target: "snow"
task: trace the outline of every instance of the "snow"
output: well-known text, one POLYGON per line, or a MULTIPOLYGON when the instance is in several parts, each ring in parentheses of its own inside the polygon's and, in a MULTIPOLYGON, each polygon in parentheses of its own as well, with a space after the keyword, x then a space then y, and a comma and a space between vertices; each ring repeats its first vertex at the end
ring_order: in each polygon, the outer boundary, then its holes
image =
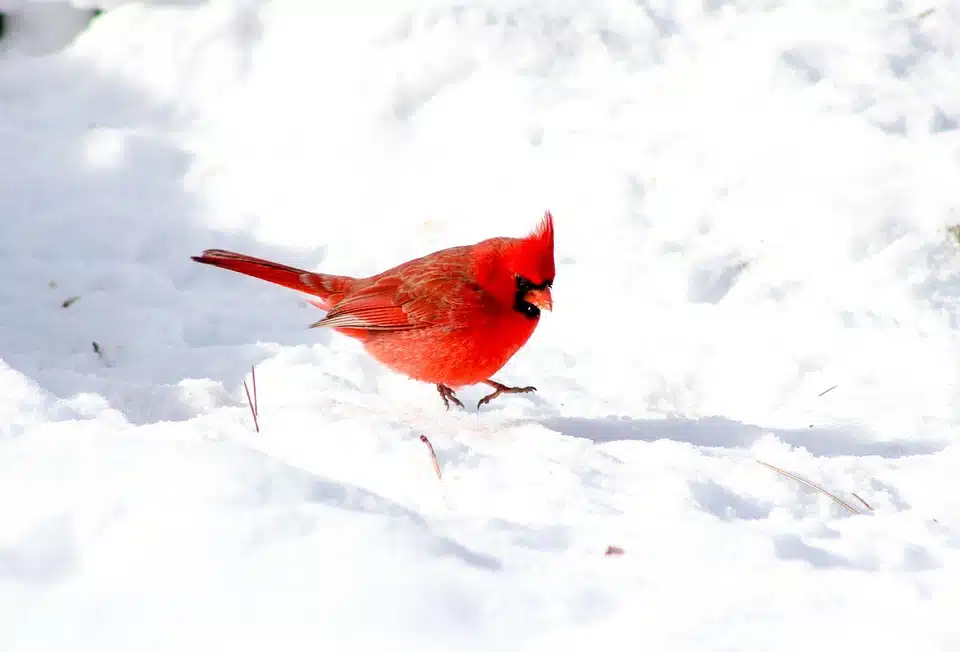
MULTIPOLYGON (((946 229, 960 222, 960 4, 910 2, 485 0, 473 3, 268 1, 55 3, 2 0, 14 27, 0 43, 0 192, 3 200, 0 271, 0 650, 636 650, 956 650, 960 645, 960 495, 954 488, 960 453, 960 251, 946 229), (502 397, 483 410, 445 411, 434 389, 385 371, 348 338, 305 328, 319 313, 294 292, 190 262, 205 247, 227 248, 331 273, 367 275, 437 248, 528 231, 549 207, 558 228, 555 309, 497 379, 539 387, 534 395, 502 397), (859 509, 856 515, 756 459, 814 481, 859 509), (243 385, 256 365, 260 432, 255 432, 243 385), (435 446, 442 477, 437 479, 422 434, 435 446), (76 10, 109 9, 85 27, 76 10)), ((475 405, 480 387, 460 393, 475 405)))

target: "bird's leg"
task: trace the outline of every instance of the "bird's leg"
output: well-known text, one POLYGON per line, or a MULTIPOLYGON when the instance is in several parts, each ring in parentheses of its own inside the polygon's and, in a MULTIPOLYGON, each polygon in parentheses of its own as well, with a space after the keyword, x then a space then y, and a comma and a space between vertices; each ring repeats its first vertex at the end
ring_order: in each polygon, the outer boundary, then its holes
POLYGON ((513 387, 507 386, 489 379, 482 382, 494 388, 494 392, 482 398, 478 403, 478 409, 483 405, 490 402, 501 394, 528 393, 536 391, 536 388, 532 386, 520 387, 513 387))
POLYGON ((464 407, 461 401, 456 396, 453 390, 449 387, 443 384, 437 384, 436 387, 443 400, 447 410, 449 410, 450 405, 450 401, 462 408, 464 407))

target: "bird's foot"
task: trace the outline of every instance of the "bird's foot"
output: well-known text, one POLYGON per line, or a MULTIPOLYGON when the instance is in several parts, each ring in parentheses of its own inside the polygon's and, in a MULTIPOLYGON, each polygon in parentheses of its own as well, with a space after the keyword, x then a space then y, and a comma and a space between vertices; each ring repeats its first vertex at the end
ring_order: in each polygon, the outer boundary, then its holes
POLYGON ((478 410, 483 405, 488 403, 502 394, 511 394, 528 393, 536 391, 536 388, 532 386, 520 387, 513 387, 507 386, 492 380, 485 380, 484 383, 494 388, 494 392, 480 399, 477 406, 478 410))
POLYGON ((441 384, 437 384, 436 387, 444 402, 446 409, 449 410, 451 401, 461 408, 465 407, 456 396, 453 390, 448 386, 441 384))

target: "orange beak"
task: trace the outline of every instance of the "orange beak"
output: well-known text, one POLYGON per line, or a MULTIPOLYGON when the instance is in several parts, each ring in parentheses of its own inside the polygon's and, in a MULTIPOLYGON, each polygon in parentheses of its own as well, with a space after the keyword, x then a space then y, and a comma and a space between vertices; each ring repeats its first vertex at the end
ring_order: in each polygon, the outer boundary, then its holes
POLYGON ((552 297, 549 287, 541 290, 537 289, 528 291, 524 297, 526 301, 542 310, 552 311, 552 297))

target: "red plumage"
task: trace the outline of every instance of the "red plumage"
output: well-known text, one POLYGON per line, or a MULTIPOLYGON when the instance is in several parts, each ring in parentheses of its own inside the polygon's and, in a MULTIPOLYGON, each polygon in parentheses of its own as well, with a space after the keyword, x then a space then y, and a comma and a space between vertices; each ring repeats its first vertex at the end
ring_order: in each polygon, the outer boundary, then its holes
POLYGON ((207 250, 192 260, 238 272, 312 295, 314 304, 329 312, 311 327, 326 326, 361 341, 367 351, 382 364, 414 379, 435 384, 448 408, 450 400, 461 406, 452 389, 483 382, 496 390, 481 400, 478 406, 503 393, 534 392, 535 387, 508 387, 490 379, 528 340, 539 322, 540 309, 552 309, 551 287, 555 276, 553 219, 548 211, 536 229, 525 238, 493 238, 471 245, 440 250, 366 278, 315 273, 225 250, 207 250))

